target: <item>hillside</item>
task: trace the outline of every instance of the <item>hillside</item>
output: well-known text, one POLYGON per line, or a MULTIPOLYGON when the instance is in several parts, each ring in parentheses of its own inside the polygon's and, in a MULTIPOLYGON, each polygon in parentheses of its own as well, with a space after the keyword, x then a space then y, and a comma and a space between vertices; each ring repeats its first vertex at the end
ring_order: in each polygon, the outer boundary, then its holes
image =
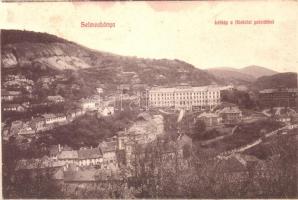
POLYGON ((248 84, 253 82, 258 78, 264 76, 268 76, 272 75, 277 74, 277 72, 263 67, 252 65, 254 66, 249 66, 242 68, 238 69, 229 67, 223 67, 213 68, 206 70, 208 72, 214 76, 218 79, 223 81, 227 83, 238 84, 248 84))
MULTIPOLYGON (((47 75, 50 71, 54 74, 62 74, 66 71, 71 71, 72 79, 68 78, 68 84, 72 84, 73 79, 80 78, 83 85, 87 86, 92 90, 99 86, 104 84, 108 89, 111 85, 128 84, 132 85, 137 83, 141 83, 151 85, 170 85, 184 83, 195 85, 205 85, 219 82, 216 78, 204 71, 196 68, 192 65, 179 60, 157 59, 145 59, 133 57, 126 57, 104 52, 95 51, 74 43, 55 36, 44 33, 39 33, 26 31, 8 30, 2 30, 1 37, 2 44, 1 49, 2 60, 1 61, 2 67, 4 73, 18 73, 23 70, 33 72, 44 70, 48 72, 40 75, 47 75)), ((36 79, 39 74, 35 74, 36 79)))
POLYGON ((283 88, 281 87, 290 88, 296 88, 298 87, 297 82, 298 81, 297 77, 297 73, 289 72, 287 73, 281 73, 270 76, 264 76, 259 78, 252 84, 252 88, 259 90, 273 88, 283 88))
POLYGON ((254 77, 254 78, 258 78, 264 76, 269 76, 279 73, 275 71, 270 69, 258 66, 251 65, 253 66, 248 66, 241 69, 239 70, 243 73, 254 77))
POLYGON ((221 68, 213 68, 206 70, 206 71, 214 76, 218 79, 227 83, 238 84, 248 84, 255 80, 255 79, 253 76, 243 73, 238 70, 233 68, 223 67, 221 68))

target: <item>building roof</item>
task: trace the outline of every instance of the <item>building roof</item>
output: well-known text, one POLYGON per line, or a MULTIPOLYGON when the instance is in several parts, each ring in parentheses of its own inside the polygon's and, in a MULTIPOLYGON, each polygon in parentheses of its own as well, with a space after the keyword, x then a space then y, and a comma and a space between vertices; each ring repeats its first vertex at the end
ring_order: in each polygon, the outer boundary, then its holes
POLYGON ((81 159, 90 159, 101 158, 102 156, 102 154, 99 148, 93 148, 89 149, 80 149, 78 152, 78 158, 81 159))
POLYGON ((99 148, 101 149, 102 153, 112 152, 117 150, 117 141, 108 141, 110 142, 105 141, 99 144, 99 148))
POLYGON ((54 96, 48 96, 47 99, 50 100, 54 101, 57 100, 64 100, 64 98, 62 96, 58 95, 54 96))
POLYGON ((80 99, 80 102, 83 103, 96 103, 97 101, 93 99, 89 98, 85 99, 87 98, 80 99))
POLYGON ((42 115, 45 119, 53 118, 62 117, 66 117, 66 115, 62 113, 55 114, 51 113, 47 113, 42 115))
POLYGON ((272 93, 277 91, 277 89, 265 89, 263 90, 262 90, 258 93, 272 93))
POLYGON ((59 145, 51 145, 49 148, 49 155, 52 156, 56 156, 59 152, 59 145))
POLYGON ((219 113, 224 113, 228 114, 233 113, 241 113, 241 110, 237 107, 235 106, 231 107, 233 106, 229 107, 226 107, 222 109, 219 113))
POLYGON ((47 113, 42 115, 45 119, 54 118, 56 117, 56 115, 52 113, 47 113))
POLYGON ((12 91, 2 90, 1 93, 2 96, 17 96, 21 94, 21 92, 19 91, 12 91))
POLYGON ((74 150, 62 150, 58 155, 58 159, 78 159, 78 152, 74 150))
POLYGON ((297 93, 298 92, 298 88, 282 88, 280 89, 265 89, 260 91, 259 93, 264 94, 268 93, 281 92, 293 92, 297 93))
POLYGON ((7 104, 2 106, 5 108, 16 108, 20 106, 22 107, 24 107, 19 104, 7 104))
POLYGON ((204 117, 208 118, 219 117, 219 115, 215 113, 209 113, 203 112, 205 113, 201 113, 198 117, 199 118, 204 117))
POLYGON ((188 92, 195 91, 193 92, 206 91, 218 91, 222 89, 222 87, 217 86, 213 85, 203 86, 198 87, 194 87, 186 85, 186 86, 168 87, 153 87, 148 91, 151 92, 184 92, 188 92))
POLYGON ((35 117, 31 119, 31 123, 33 123, 44 122, 44 118, 42 117, 35 117))

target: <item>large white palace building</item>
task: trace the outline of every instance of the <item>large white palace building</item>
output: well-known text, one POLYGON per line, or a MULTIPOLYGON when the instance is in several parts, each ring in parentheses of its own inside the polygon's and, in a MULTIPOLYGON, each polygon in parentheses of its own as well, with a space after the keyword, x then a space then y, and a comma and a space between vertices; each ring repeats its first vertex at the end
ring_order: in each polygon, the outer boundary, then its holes
POLYGON ((149 107, 153 108, 162 107, 166 107, 176 109, 185 109, 190 110, 195 109, 210 108, 214 107, 220 103, 220 92, 224 87, 214 86, 193 87, 189 86, 179 86, 177 87, 168 88, 162 87, 154 87, 150 89, 148 94, 149 102, 148 100, 149 107))

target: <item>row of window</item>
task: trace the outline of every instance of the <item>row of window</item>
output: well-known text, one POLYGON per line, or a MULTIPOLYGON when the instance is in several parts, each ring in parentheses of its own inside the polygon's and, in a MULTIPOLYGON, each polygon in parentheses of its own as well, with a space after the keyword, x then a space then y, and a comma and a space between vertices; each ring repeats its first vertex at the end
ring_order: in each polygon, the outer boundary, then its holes
POLYGON ((192 96, 207 95, 218 95, 221 93, 218 91, 214 92, 197 92, 181 93, 150 93, 150 96, 192 96))
MULTIPOLYGON (((195 96, 192 98, 193 97, 188 97, 182 96, 174 98, 176 99, 191 99, 206 98, 220 98, 219 94, 218 96, 214 96, 214 95, 212 96, 195 96)), ((150 100, 160 100, 164 99, 169 100, 174 99, 170 97, 150 97, 150 100)))
POLYGON ((190 105, 195 104, 193 105, 202 104, 213 104, 220 103, 220 100, 218 99, 214 99, 216 100, 210 100, 208 101, 204 100, 200 101, 202 100, 192 101, 175 101, 177 102, 173 101, 154 101, 150 102, 150 105, 157 106, 161 106, 166 105, 164 106, 171 105, 175 105, 173 104, 180 105, 190 105))

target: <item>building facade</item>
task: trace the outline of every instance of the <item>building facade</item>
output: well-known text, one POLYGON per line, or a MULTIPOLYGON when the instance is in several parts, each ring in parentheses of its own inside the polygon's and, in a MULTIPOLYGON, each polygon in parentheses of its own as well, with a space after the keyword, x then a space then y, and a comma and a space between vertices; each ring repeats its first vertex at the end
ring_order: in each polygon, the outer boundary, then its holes
POLYGON ((201 113, 197 118, 199 120, 205 121, 204 122, 207 127, 211 127, 219 125, 222 123, 222 117, 218 116, 220 115, 216 113, 209 113, 203 112, 205 113, 201 113))
POLYGON ((238 123, 242 121, 242 111, 236 106, 228 106, 230 107, 226 107, 219 111, 219 116, 223 117, 222 118, 222 122, 225 124, 231 124, 238 123))
POLYGON ((220 103, 220 93, 221 87, 211 86, 198 87, 182 86, 171 88, 163 88, 159 87, 151 88, 148 93, 149 99, 148 103, 150 108, 164 107, 176 109, 183 109, 190 110, 195 109, 212 108, 220 103))
POLYGON ((282 106, 289 107, 296 107, 298 103, 298 88, 289 88, 287 89, 266 89, 259 92, 259 101, 262 107, 284 107, 282 106))

